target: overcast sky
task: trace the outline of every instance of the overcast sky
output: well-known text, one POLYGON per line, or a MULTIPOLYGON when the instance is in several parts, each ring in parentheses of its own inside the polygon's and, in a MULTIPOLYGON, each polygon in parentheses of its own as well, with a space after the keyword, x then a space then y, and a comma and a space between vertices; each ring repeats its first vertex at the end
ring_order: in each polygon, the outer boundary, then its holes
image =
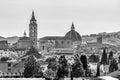
POLYGON ((104 32, 113 32, 120 31, 120 0, 0 0, 0 36, 8 37, 11 36, 23 36, 23 33, 25 29, 28 37, 29 23, 31 17, 32 11, 33 10, 34 10, 36 19, 37 19, 38 29, 38 37, 40 38, 44 36, 64 36, 70 29, 73 20, 75 27, 76 31, 80 33, 82 35, 95 33, 104 32))

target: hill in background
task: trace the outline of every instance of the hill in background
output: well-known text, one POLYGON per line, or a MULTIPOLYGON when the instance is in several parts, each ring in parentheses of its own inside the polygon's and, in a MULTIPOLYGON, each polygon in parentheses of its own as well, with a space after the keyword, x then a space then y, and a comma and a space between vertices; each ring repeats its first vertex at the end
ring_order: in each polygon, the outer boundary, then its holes
POLYGON ((105 33, 94 34, 88 35, 83 35, 82 37, 82 41, 85 42, 96 42, 96 39, 101 36, 103 40, 103 43, 117 46, 120 46, 120 32, 107 33, 103 32, 105 33))
POLYGON ((5 37, 0 36, 0 41, 5 40, 9 41, 7 42, 11 44, 12 44, 17 42, 19 38, 18 36, 8 37, 5 38, 5 37))
MULTIPOLYGON (((120 32, 116 32, 108 33, 104 32, 102 33, 97 34, 83 35, 82 37, 82 41, 85 42, 95 42, 97 38, 101 36, 103 39, 103 43, 109 44, 112 45, 120 46, 120 32)), ((18 36, 6 37, 7 38, 0 36, 0 41, 5 40, 9 41, 7 42, 11 44, 12 44, 17 42, 19 38, 18 36)))

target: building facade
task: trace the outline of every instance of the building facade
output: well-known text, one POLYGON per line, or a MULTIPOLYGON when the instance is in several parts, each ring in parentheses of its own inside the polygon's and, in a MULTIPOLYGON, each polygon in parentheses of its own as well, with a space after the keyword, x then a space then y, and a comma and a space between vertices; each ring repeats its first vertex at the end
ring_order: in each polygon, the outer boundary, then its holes
POLYGON ((18 43, 17 41, 16 48, 19 49, 26 49, 30 48, 33 44, 33 43, 30 38, 26 36, 26 32, 24 32, 24 36, 19 38, 18 43))
POLYGON ((78 45, 80 45, 82 41, 81 38, 80 34, 76 31, 75 30, 74 24, 72 22, 71 30, 64 35, 66 36, 47 36, 39 39, 39 48, 40 50, 44 50, 48 52, 52 49, 57 48, 73 48, 73 46, 78 45))
POLYGON ((7 49, 8 47, 8 42, 5 40, 1 41, 0 42, 0 49, 7 49))
POLYGON ((1 65, 0 70, 0 77, 4 76, 2 77, 6 76, 10 76, 8 77, 13 76, 15 77, 16 76, 22 76, 24 71, 24 62, 23 61, 19 62, 15 61, 14 63, 14 61, 10 61, 6 62, 7 61, 1 62, 0 60, 0 67, 1 65))

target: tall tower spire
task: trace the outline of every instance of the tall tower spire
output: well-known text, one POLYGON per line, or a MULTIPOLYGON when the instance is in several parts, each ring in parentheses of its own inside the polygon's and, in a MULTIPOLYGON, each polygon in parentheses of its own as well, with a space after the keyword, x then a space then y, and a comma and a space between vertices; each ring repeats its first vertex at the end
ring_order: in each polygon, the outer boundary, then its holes
POLYGON ((30 21, 36 21, 34 14, 34 9, 32 12, 32 16, 30 21))
POLYGON ((33 43, 33 46, 37 47, 37 25, 34 13, 34 11, 32 11, 32 16, 30 20, 29 29, 29 36, 33 43))
POLYGON ((75 30, 74 23, 72 22, 71 30, 75 30))

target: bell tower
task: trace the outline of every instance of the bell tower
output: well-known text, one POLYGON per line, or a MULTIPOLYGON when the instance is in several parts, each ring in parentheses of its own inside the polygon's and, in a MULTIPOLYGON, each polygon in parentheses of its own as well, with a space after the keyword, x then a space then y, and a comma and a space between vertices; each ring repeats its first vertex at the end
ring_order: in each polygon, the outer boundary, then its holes
POLYGON ((34 10, 32 13, 32 16, 30 20, 29 29, 29 36, 33 43, 33 46, 37 47, 37 25, 36 20, 34 14, 34 10))

